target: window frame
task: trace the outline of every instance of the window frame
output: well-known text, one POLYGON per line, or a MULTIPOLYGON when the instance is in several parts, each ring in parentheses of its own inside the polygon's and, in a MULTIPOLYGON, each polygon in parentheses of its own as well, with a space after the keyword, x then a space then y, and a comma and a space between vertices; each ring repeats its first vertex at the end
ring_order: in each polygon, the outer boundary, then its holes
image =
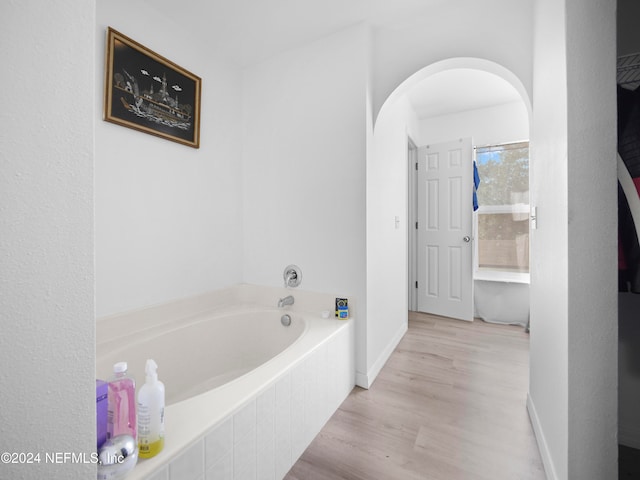
MULTIPOLYGON (((504 281, 518 283, 530 283, 530 276, 531 264, 529 261, 529 268, 527 272, 520 272, 487 268, 480 268, 479 263, 479 237, 478 224, 479 215, 494 214, 527 214, 529 239, 528 246, 530 259, 531 246, 530 241, 531 228, 530 219, 530 202, 526 204, 522 203, 501 205, 479 205, 477 210, 473 212, 473 236, 474 240, 473 269, 473 276, 474 280, 504 281)), ((530 145, 529 139, 517 141, 491 144, 480 146, 474 146, 473 151, 473 161, 476 162, 477 158, 477 149, 514 145, 520 143, 527 143, 527 149, 530 145)), ((481 183, 479 189, 482 189, 482 174, 480 174, 481 183)), ((529 165, 530 157, 528 157, 528 162, 527 167, 529 172, 529 165)))

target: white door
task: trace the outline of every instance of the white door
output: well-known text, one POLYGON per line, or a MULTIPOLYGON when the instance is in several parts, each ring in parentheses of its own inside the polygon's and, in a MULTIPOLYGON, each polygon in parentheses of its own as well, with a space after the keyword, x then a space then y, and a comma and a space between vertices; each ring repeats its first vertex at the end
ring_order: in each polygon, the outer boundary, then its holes
POLYGON ((471 137, 440 144, 418 147, 418 238, 417 242, 418 276, 417 290, 419 311, 470 321, 473 319, 472 238, 472 213, 473 177, 472 142, 471 137))

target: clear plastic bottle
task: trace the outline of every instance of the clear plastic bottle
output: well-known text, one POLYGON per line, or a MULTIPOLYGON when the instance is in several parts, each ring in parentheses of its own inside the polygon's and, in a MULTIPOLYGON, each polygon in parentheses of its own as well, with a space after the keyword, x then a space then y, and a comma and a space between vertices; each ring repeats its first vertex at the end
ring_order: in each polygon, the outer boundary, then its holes
POLYGON ((164 421, 165 389, 164 384, 158 380, 157 369, 157 365, 154 360, 148 359, 145 366, 146 376, 146 382, 140 389, 138 396, 138 431, 139 435, 138 442, 139 456, 142 458, 150 458, 158 454, 164 448, 164 421))
POLYGON ((137 441, 137 426, 136 411, 135 388, 135 379, 127 374, 127 362, 119 362, 114 365, 114 375, 109 379, 108 386, 108 413, 107 436, 108 439, 124 434, 132 436, 137 441))

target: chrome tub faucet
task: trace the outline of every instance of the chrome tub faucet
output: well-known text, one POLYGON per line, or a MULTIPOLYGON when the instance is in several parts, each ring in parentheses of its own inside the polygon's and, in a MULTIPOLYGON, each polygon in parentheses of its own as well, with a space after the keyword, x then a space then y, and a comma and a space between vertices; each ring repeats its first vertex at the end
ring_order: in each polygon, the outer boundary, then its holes
POLYGON ((293 305, 295 300, 293 296, 290 295, 283 298, 280 298, 278 302, 278 306, 279 308, 283 307, 287 305, 293 305))

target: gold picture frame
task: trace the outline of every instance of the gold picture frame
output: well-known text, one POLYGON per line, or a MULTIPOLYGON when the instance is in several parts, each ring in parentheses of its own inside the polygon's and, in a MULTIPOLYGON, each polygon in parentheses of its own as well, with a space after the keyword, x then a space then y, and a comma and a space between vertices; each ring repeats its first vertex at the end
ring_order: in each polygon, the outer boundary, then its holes
POLYGON ((107 33, 105 79, 104 120, 176 142, 195 148, 200 147, 200 120, 201 78, 108 26, 107 33))

